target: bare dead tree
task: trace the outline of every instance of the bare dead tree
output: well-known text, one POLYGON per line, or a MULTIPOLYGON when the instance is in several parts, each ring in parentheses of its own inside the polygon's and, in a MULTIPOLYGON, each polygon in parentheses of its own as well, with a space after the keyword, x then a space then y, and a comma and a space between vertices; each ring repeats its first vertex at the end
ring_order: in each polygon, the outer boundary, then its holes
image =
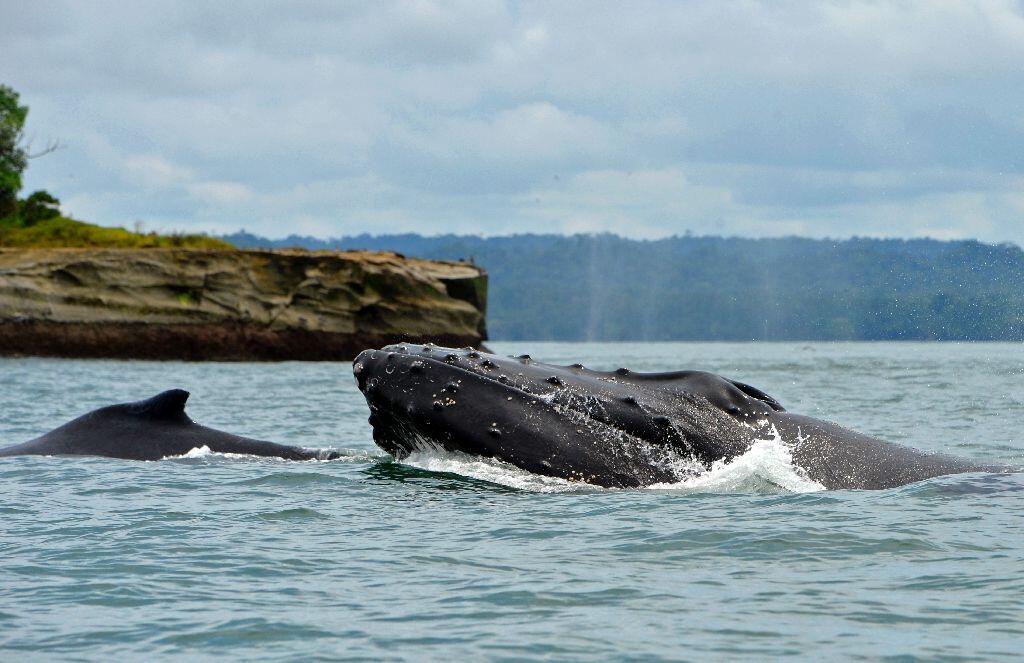
POLYGON ((38 158, 57 151, 63 149, 64 145, 57 140, 50 140, 42 150, 38 152, 31 152, 31 141, 25 144, 24 149, 26 153, 26 158, 30 160, 38 158))

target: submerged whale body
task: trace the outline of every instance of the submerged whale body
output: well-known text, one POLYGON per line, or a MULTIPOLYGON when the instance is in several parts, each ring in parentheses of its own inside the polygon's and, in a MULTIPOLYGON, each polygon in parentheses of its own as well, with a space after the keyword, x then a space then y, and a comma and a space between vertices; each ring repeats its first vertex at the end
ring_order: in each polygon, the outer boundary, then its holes
POLYGON ((23 455, 89 455, 138 460, 154 460, 186 454, 193 449, 206 447, 215 452, 277 457, 292 460, 330 459, 336 456, 335 452, 326 452, 282 445, 243 437, 203 426, 192 421, 183 410, 190 393, 175 388, 142 401, 108 406, 90 412, 30 441, 0 450, 0 457, 23 455))
POLYGON ((883 441, 822 420, 790 413, 775 399, 756 388, 706 372, 634 373, 624 368, 613 372, 592 371, 580 365, 556 366, 533 361, 528 355, 506 358, 469 349, 401 344, 362 352, 352 364, 356 380, 369 405, 374 442, 400 459, 415 451, 438 448, 498 459, 534 473, 614 487, 633 487, 676 482, 710 467, 716 461, 728 461, 746 452, 756 440, 777 436, 788 446, 795 464, 811 479, 830 489, 877 489, 893 487, 941 475, 967 472, 1007 470, 946 455, 928 453, 883 441))

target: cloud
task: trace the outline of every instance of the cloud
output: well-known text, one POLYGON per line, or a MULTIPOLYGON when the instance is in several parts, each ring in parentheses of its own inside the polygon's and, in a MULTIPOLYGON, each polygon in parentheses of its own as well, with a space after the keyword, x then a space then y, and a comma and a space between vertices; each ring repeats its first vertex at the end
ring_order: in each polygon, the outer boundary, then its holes
POLYGON ((732 216, 737 208, 728 189, 694 184, 678 169, 627 171, 610 170, 588 171, 521 196, 518 201, 520 213, 532 231, 545 228, 562 232, 620 232, 627 227, 632 236, 651 237, 688 232, 713 234, 720 231, 725 209, 732 216))
POLYGON ((1024 10, 1012 0, 770 2, 747 0, 713 3, 649 0, 624 4, 419 0, 357 4, 328 2, 184 4, 159 0, 131 3, 8 2, 0 28, 0 80, 16 87, 30 106, 30 133, 63 142, 65 149, 32 163, 25 185, 53 190, 73 213, 103 224, 129 224, 138 218, 178 229, 232 230, 240 227, 277 236, 296 230, 321 234, 408 232, 610 231, 650 237, 687 231, 733 234, 952 236, 1024 243, 1020 197, 1024 158, 1024 10))
POLYGON ((535 102, 480 116, 451 116, 425 127, 395 125, 379 145, 378 162, 389 164, 393 176, 410 185, 423 189, 475 195, 496 192, 516 193, 564 173, 568 174, 609 161, 616 150, 617 131, 593 118, 563 110, 548 102, 535 102))
POLYGON ((130 155, 124 160, 123 169, 126 181, 148 188, 164 188, 173 187, 189 181, 195 176, 190 169, 173 164, 157 155, 130 155))

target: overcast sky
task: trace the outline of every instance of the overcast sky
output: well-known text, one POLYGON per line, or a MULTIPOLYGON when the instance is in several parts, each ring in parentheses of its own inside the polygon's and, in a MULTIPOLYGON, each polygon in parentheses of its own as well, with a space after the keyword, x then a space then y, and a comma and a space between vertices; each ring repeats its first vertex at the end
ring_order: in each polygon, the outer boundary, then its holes
POLYGON ((487 2, 119 2, 0 0, 0 80, 16 88, 30 107, 29 132, 38 146, 56 138, 64 149, 31 163, 25 187, 49 189, 74 216, 106 225, 146 224, 148 228, 229 232, 241 228, 275 237, 295 232, 325 236, 366 232, 477 233, 610 231, 638 238, 682 234, 971 237, 1024 244, 1024 5, 1012 0, 893 2, 487 2))

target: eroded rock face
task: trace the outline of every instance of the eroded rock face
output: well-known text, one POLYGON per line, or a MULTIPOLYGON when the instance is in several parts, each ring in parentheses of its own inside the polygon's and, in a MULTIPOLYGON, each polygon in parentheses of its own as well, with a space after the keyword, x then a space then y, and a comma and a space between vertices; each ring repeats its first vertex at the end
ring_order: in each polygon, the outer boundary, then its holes
POLYGON ((404 258, 396 254, 368 252, 312 252, 296 250, 82 249, 0 249, 0 355, 24 355, 209 360, 348 360, 364 348, 405 339, 459 345, 479 345, 485 337, 486 273, 474 265, 404 258))

